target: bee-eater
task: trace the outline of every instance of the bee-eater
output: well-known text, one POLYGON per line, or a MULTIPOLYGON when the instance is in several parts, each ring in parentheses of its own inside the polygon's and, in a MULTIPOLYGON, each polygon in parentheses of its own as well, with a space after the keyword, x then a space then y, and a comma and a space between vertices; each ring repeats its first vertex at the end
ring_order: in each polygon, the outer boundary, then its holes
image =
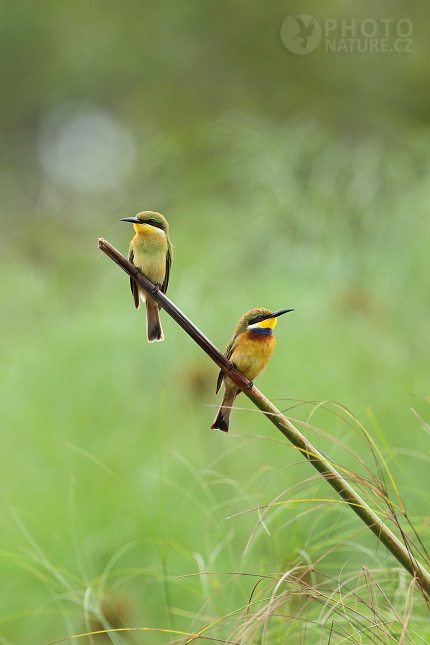
MULTIPOLYGON (((132 222, 135 234, 130 243, 128 259, 136 267, 157 287, 164 293, 167 289, 173 254, 173 247, 169 238, 169 226, 167 220, 160 213, 148 211, 138 213, 136 217, 124 218, 120 221, 132 222)), ((159 306, 156 301, 137 284, 131 277, 130 284, 136 309, 139 309, 140 299, 146 303, 147 325, 147 338, 148 342, 160 341, 165 340, 159 317, 159 306)))
MULTIPOLYGON (((273 330, 277 322, 277 317, 293 310, 293 309, 282 310, 274 312, 263 308, 255 308, 244 314, 238 322, 233 336, 227 346, 225 353, 226 358, 247 378, 251 381, 261 372, 265 369, 274 350, 276 343, 273 330)), ((222 403, 211 429, 218 429, 224 432, 228 432, 230 415, 235 398, 241 391, 233 381, 221 370, 218 377, 216 392, 217 394, 224 380, 225 391, 222 403)))

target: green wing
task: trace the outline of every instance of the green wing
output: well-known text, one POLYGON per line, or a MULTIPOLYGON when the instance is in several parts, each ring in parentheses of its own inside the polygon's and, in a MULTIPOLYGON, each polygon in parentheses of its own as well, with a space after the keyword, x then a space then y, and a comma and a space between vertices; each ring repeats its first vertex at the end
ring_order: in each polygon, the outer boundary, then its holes
MULTIPOLYGON (((224 354, 228 360, 230 359, 232 354, 235 347, 235 344, 236 338, 234 335, 233 337, 230 341, 227 346, 224 354)), ((221 386, 224 379, 225 375, 224 371, 221 369, 219 373, 217 381, 216 394, 219 392, 221 386)))
POLYGON ((166 265, 165 278, 160 290, 165 294, 167 290, 169 280, 171 264, 172 264, 172 254, 173 256, 171 244, 169 244, 167 253, 166 258, 166 265))
MULTIPOLYGON (((130 276, 130 284, 132 295, 133 293, 134 302, 136 309, 139 309, 140 303, 139 293, 138 290, 138 286, 134 279, 130 276)), ((128 256, 128 260, 134 265, 134 253, 132 249, 130 247, 128 256)))

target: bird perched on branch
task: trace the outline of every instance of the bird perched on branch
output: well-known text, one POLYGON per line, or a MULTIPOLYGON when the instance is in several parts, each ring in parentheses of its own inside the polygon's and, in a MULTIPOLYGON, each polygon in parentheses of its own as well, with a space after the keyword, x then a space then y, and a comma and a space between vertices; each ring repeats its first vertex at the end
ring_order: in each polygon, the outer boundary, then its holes
MULTIPOLYGON (((278 317, 294 309, 281 310, 275 312, 262 308, 255 308, 244 314, 239 320, 232 338, 226 348, 225 355, 238 370, 247 378, 252 381, 261 372, 265 369, 274 350, 276 342, 273 332, 278 317)), ((235 398, 241 391, 233 381, 221 370, 218 377, 216 392, 217 394, 224 380, 225 391, 222 403, 211 429, 218 429, 224 432, 228 432, 230 415, 235 398)))
MULTIPOLYGON (((167 220, 160 213, 148 211, 138 213, 136 217, 128 217, 120 220, 133 223, 135 234, 130 243, 128 259, 149 280, 165 294, 167 289, 173 253, 173 247, 169 238, 169 226, 167 220)), ((147 325, 147 338, 148 342, 160 341, 165 340, 159 317, 159 306, 156 301, 137 284, 134 279, 130 277, 130 284, 136 309, 139 309, 140 299, 146 303, 147 325)))

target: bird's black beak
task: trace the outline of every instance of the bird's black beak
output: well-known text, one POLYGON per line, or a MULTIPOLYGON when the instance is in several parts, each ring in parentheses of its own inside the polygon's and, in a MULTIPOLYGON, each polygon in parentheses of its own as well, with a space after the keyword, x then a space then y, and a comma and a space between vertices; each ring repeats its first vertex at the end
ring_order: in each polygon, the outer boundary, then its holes
POLYGON ((129 218, 125 218, 121 219, 121 221, 130 222, 134 224, 138 224, 143 223, 138 218, 134 217, 127 217, 129 218))
POLYGON ((294 311, 294 309, 287 309, 285 310, 281 310, 274 312, 269 316, 266 317, 268 318, 275 318, 280 316, 286 313, 294 311))

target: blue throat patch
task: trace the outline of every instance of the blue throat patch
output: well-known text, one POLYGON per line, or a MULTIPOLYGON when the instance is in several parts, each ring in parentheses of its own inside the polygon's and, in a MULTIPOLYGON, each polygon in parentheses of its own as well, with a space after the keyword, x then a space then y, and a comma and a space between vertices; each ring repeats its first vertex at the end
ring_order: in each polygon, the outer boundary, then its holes
POLYGON ((265 335, 272 335, 272 329, 268 327, 263 328, 259 327, 257 327, 253 329, 250 331, 257 333, 265 335))

